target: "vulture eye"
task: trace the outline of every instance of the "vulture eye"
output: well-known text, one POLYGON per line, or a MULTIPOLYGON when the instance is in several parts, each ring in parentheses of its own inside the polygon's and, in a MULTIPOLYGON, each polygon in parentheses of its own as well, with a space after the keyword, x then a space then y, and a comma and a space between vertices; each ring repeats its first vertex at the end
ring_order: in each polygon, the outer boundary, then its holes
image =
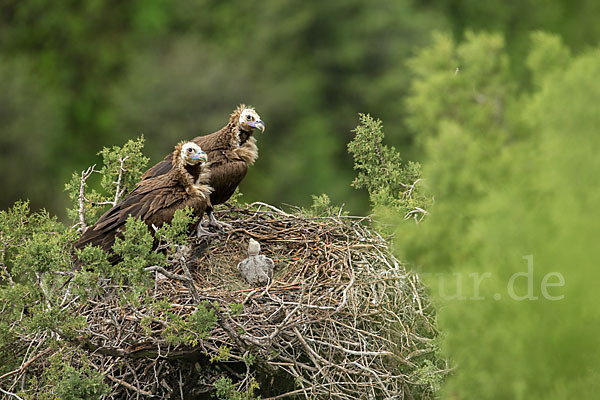
POLYGON ((249 120, 253 119, 252 118, 252 116, 251 115, 247 115, 246 119, 249 120))
POLYGON ((188 152, 191 153, 193 152, 193 148, 189 147, 191 148, 188 148, 188 152))

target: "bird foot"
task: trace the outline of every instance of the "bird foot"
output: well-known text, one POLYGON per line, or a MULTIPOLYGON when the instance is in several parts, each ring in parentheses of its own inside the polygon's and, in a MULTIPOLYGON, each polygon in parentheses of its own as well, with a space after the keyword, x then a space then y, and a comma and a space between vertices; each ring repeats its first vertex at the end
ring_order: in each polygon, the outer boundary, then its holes
POLYGON ((229 230, 233 228, 232 225, 221 221, 213 220, 215 221, 210 221, 208 222, 208 226, 213 227, 220 230, 229 230))
POLYGON ((198 224, 198 226, 196 232, 196 236, 199 238, 209 236, 218 236, 218 234, 216 233, 211 232, 205 229, 202 225, 203 224, 198 224))
POLYGON ((209 220, 206 224, 205 226, 208 227, 213 227, 219 230, 229 230, 233 228, 232 225, 225 222, 219 221, 211 214, 209 214, 209 220))

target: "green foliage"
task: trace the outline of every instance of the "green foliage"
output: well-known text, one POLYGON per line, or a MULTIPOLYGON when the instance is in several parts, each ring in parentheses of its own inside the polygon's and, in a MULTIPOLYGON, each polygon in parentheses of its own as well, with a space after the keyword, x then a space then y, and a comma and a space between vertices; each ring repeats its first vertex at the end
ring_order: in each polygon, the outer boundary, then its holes
POLYGON ((64 199, 60 197, 60 180, 52 167, 57 162, 50 150, 56 141, 60 141, 64 130, 64 123, 60 115, 62 100, 59 93, 47 89, 43 84, 43 79, 35 70, 36 61, 24 56, 7 55, 2 50, 2 39, 6 37, 2 28, 3 14, 0 10, 0 94, 0 148, 2 152, 0 159, 0 185, 2 189, 0 196, 0 209, 7 208, 18 199, 29 198, 34 209, 44 208, 55 210, 64 208, 64 199))
MULTIPOLYGON (((60 195, 60 183, 68 179, 72 171, 84 169, 97 148, 145 133, 153 162, 162 158, 178 140, 211 132, 221 127, 236 104, 246 102, 257 106, 268 126, 267 133, 258 137, 262 155, 242 185, 248 199, 310 206, 310 193, 329 193, 335 205, 343 203, 355 213, 367 211, 367 197, 354 194, 347 184, 352 178, 351 161, 342 148, 355 121, 350 117, 360 110, 376 113, 387 125, 387 140, 401 149, 403 157, 414 160, 413 135, 403 122, 407 112, 405 101, 410 78, 405 60, 429 41, 432 29, 452 29, 458 39, 470 30, 492 30, 504 37, 512 60, 522 60, 527 53, 529 32, 536 28, 558 33, 570 47, 578 51, 597 44, 600 32, 596 19, 600 8, 596 1, 584 0, 525 0, 518 3, 496 0, 446 0, 419 2, 412 0, 381 0, 375 5, 359 0, 339 2, 316 1, 226 2, 215 0, 194 0, 172 3, 161 0, 118 4, 105 1, 59 3, 46 0, 11 0, 0 3, 0 115, 0 148, 9 150, 0 157, 0 184, 4 189, 0 199, 0 208, 6 208, 18 198, 31 198, 33 209, 46 208, 64 218, 64 200, 60 195)), ((524 63, 512 64, 513 83, 527 87, 529 80, 524 63)))
POLYGON ((232 195, 229 199, 228 199, 226 203, 222 205, 216 205, 217 209, 220 207, 225 207, 227 203, 235 207, 239 207, 241 208, 245 206, 246 202, 242 200, 243 196, 243 193, 241 192, 239 187, 238 186, 232 195))
POLYGON ((82 358, 83 366, 79 368, 75 368, 68 363, 65 363, 59 356, 55 356, 50 359, 51 363, 50 368, 44 371, 42 378, 54 389, 49 392, 42 393, 39 399, 84 400, 95 400, 100 398, 110 392, 110 387, 103 382, 103 376, 98 372, 90 367, 85 357, 82 358))
POLYGON ((383 144, 384 134, 382 130, 382 124, 380 120, 375 120, 369 115, 360 114, 360 124, 354 131, 355 137, 348 145, 348 149, 354 158, 354 168, 359 172, 352 185, 356 188, 364 188, 368 190, 372 205, 391 208, 408 218, 412 216, 418 221, 422 219, 431 200, 422 194, 419 184, 421 180, 420 164, 411 162, 403 163, 401 156, 394 148, 383 144))
POLYGON ((232 315, 235 316, 240 316, 243 311, 243 304, 237 303, 233 303, 229 305, 231 312, 232 315))
POLYGON ((36 274, 59 270, 67 270, 70 266, 70 255, 67 249, 69 242, 65 242, 70 238, 61 235, 57 232, 35 232, 27 239, 18 255, 15 259, 12 271, 15 275, 28 275, 26 279, 33 279, 36 274))
POLYGON ((558 78, 561 73, 567 68, 571 57, 570 50, 563 45, 561 37, 557 35, 553 35, 543 32, 536 32, 531 35, 531 50, 528 55, 526 61, 527 66, 532 73, 533 82, 539 87, 549 78, 550 74, 554 74, 558 78))
MULTIPOLYGON (((73 287, 73 292, 80 292, 84 289, 76 284, 67 286, 69 279, 69 273, 73 268, 71 260, 71 245, 76 236, 75 232, 67 228, 45 212, 32 213, 27 202, 18 202, 9 210, 0 212, 0 265, 2 269, 2 281, 0 285, 0 302, 2 309, 0 316, 0 365, 3 372, 13 369, 29 346, 28 342, 23 342, 21 338, 36 335, 46 336, 50 342, 59 336, 68 340, 76 336, 78 331, 85 325, 85 320, 72 313, 72 308, 64 307, 67 287, 73 287)), ((74 273, 74 282, 81 282, 78 278, 78 274, 74 273)), ((80 303, 74 302, 74 307, 80 303)))
POLYGON ((328 195, 324 193, 319 196, 312 195, 313 203, 311 207, 310 212, 314 215, 327 215, 329 212, 331 204, 331 201, 328 195))
POLYGON ((439 373, 439 369, 434 365, 432 361, 428 359, 424 359, 420 367, 414 371, 410 380, 419 385, 424 385, 432 388, 432 392, 437 394, 442 384, 442 377, 439 373))
MULTIPOLYGON (((59 250, 64 251, 68 241, 74 239, 74 234, 66 229, 56 218, 51 216, 45 211, 32 213, 29 206, 29 202, 25 201, 18 201, 9 210, 0 210, 0 240, 2 243, 2 248, 1 261, 10 266, 15 262, 19 249, 26 245, 33 246, 43 246, 42 240, 32 240, 32 236, 37 235, 44 235, 46 236, 37 238, 42 239, 53 240, 57 246, 59 250)), ((53 255, 39 254, 38 250, 38 256, 51 258, 53 255)))
MULTIPOLYGON (((103 158, 103 167, 98 171, 92 171, 100 173, 102 192, 93 189, 89 190, 85 181, 83 205, 84 209, 84 219, 86 223, 93 224, 107 208, 134 188, 144 171, 149 160, 142 152, 145 137, 141 136, 135 140, 130 140, 121 147, 115 146, 105 148, 98 153, 103 158)), ((82 173, 73 173, 70 181, 64 186, 72 204, 72 208, 67 210, 68 216, 73 220, 78 220, 80 207, 80 192, 82 177, 82 173)))
POLYGON ((84 267, 74 276, 75 289, 73 289, 74 293, 85 299, 92 297, 102 292, 98 284, 100 277, 112 277, 117 273, 119 273, 118 269, 115 269, 108 259, 109 255, 101 248, 92 246, 88 246, 81 250, 76 249, 75 254, 84 267))
POLYGON ((46 328, 68 331, 72 329, 70 322, 77 324, 76 318, 66 322, 62 317, 65 311, 56 309, 54 302, 59 301, 56 297, 60 287, 66 278, 58 273, 71 269, 71 244, 75 237, 74 232, 67 229, 53 217, 45 212, 31 213, 27 202, 18 202, 9 210, 0 212, 0 263, 2 277, 1 294, 0 299, 6 299, 6 305, 0 321, 8 323, 20 313, 25 306, 30 307, 31 313, 28 318, 22 319, 22 326, 17 327, 18 331, 30 329, 36 331, 46 328))
POLYGON ((259 388, 258 383, 252 378, 249 386, 247 390, 242 391, 238 391, 238 384, 234 384, 230 378, 226 377, 220 377, 214 384, 216 391, 216 398, 220 400, 247 400, 258 399, 254 393, 255 390, 259 388))
POLYGON ((110 198, 115 198, 118 182, 120 186, 119 198, 124 193, 131 191, 139 181, 146 168, 149 158, 145 157, 142 152, 144 145, 144 138, 143 135, 135 140, 129 140, 122 147, 114 146, 110 148, 105 147, 98 154, 102 156, 103 166, 100 172, 102 179, 101 184, 106 194, 110 198))
MULTIPOLYGON (((268 125, 267 133, 258 137, 261 156, 241 187, 249 201, 286 202, 310 206, 310 193, 329 192, 336 204, 345 203, 351 210, 364 210, 367 197, 352 196, 347 183, 353 178, 343 146, 354 121, 349 116, 360 110, 376 109, 383 119, 397 118, 408 81, 403 60, 418 46, 428 42, 427 31, 448 25, 437 11, 406 0, 382 0, 375 7, 360 0, 330 3, 317 1, 267 2, 224 2, 216 0, 192 0, 174 4, 160 0, 126 4, 97 1, 59 5, 47 0, 10 1, 0 4, 0 56, 8 61, 2 87, 11 89, 3 96, 10 103, 18 92, 23 99, 0 116, 0 127, 3 120, 17 120, 9 136, 0 138, 11 149, 10 162, 0 159, 3 172, 8 167, 12 173, 0 175, 0 185, 10 188, 10 197, 0 196, 0 208, 6 207, 20 197, 33 197, 35 210, 54 198, 51 211, 64 217, 58 185, 69 178, 73 170, 85 169, 95 149, 145 133, 153 161, 158 161, 180 140, 215 131, 226 123, 228 114, 241 102, 255 105, 268 125), (24 156, 31 148, 34 159, 24 156), (31 165, 37 173, 28 175, 31 165)), ((409 141, 402 126, 393 128, 398 141, 409 141)))
POLYGON ((188 207, 183 210, 178 210, 175 212, 171 223, 166 223, 156 231, 156 237, 160 238, 161 241, 165 241, 170 247, 171 250, 173 251, 177 245, 183 245, 187 243, 189 236, 190 226, 199 219, 194 214, 193 208, 188 207))
POLYGON ((435 265, 442 269, 454 263, 464 262, 470 255, 466 248, 456 248, 454 240, 461 241, 472 227, 473 217, 479 212, 486 213, 490 210, 479 210, 477 204, 499 185, 503 185, 511 161, 504 156, 507 149, 528 134, 518 117, 521 105, 516 99, 516 86, 512 78, 502 37, 498 35, 468 33, 466 41, 458 44, 445 35, 435 34, 433 45, 420 51, 409 63, 414 76, 406 108, 412 111, 407 121, 414 130, 426 156, 422 173, 428 184, 426 193, 436 198, 435 215, 431 215, 437 222, 421 228, 422 234, 417 237, 398 231, 398 243, 402 258, 421 264, 435 265), (442 200, 450 197, 457 199, 454 204, 442 200), (426 163, 429 158, 444 162, 426 163), (435 246, 436 252, 423 250, 435 246))
MULTIPOLYGON (((137 265, 144 265, 147 257, 151 254, 154 239, 148 229, 147 225, 140 219, 135 217, 129 216, 126 221, 125 230, 123 234, 123 238, 116 237, 113 248, 116 254, 120 256, 125 262, 137 265)), ((156 259, 147 260, 151 263, 156 259)))
POLYGON ((420 143, 425 144, 427 140, 440 134, 439 124, 452 122, 473 129, 472 137, 493 137, 501 135, 507 111, 507 100, 515 91, 515 86, 510 73, 503 37, 497 34, 478 33, 466 32, 466 41, 457 45, 446 35, 438 33, 433 36, 433 45, 419 50, 414 58, 410 59, 408 64, 414 77, 411 83, 411 90, 407 100, 407 109, 411 112, 407 119, 410 127, 414 130, 420 143))
POLYGON ((597 128, 600 122, 596 104, 600 91, 596 78, 600 72, 600 50, 573 57, 554 35, 535 33, 532 37, 532 47, 526 62, 534 83, 532 93, 518 93, 507 62, 508 57, 499 35, 469 34, 461 44, 439 35, 432 46, 419 52, 410 64, 415 76, 409 101, 411 126, 418 129, 424 152, 423 173, 436 200, 426 221, 418 226, 402 222, 400 216, 386 221, 396 224, 395 245, 402 257, 427 272, 432 291, 440 304, 440 326, 446 339, 442 345, 457 368, 440 393, 443 398, 536 399, 595 398, 600 360, 596 337, 590 333, 600 326, 597 291, 585 287, 600 279, 594 260, 599 256, 596 244, 599 214, 594 206, 600 199, 595 171, 600 171, 597 128), (560 283, 557 273, 564 278, 564 283, 544 288, 544 282, 560 283))
POLYGON ((245 363, 247 366, 251 366, 255 363, 256 359, 256 356, 253 354, 248 352, 243 355, 243 359, 245 363))
POLYGON ((162 334, 169 343, 174 344, 183 344, 191 346, 197 346, 200 340, 207 337, 217 322, 217 318, 215 310, 209 306, 207 301, 203 301, 198 305, 196 310, 186 319, 170 311, 167 312, 168 320, 168 326, 163 330, 162 334))
POLYGON ((343 211, 343 206, 336 206, 332 204, 330 199, 328 195, 324 193, 320 195, 312 195, 313 204, 307 209, 303 208, 302 212, 310 216, 317 217, 328 217, 342 215, 348 215, 348 211, 343 211))
MULTIPOLYGON (((596 51, 577 53, 599 42, 598 2, 583 0, 521 1, 445 0, 430 2, 384 0, 375 6, 363 1, 230 2, 199 0, 171 4, 161 0, 131 3, 25 0, 0 3, 0 128, 1 208, 6 208, 18 198, 30 198, 33 211, 45 207, 63 215, 59 183, 73 171, 85 167, 96 148, 146 131, 153 158, 162 158, 178 140, 218 130, 233 107, 242 101, 256 105, 270 129, 258 139, 262 155, 242 185, 249 199, 310 205, 309 193, 329 192, 334 204, 346 203, 351 210, 364 210, 367 204, 347 187, 352 175, 343 147, 357 110, 374 112, 388 124, 386 141, 399 147, 406 158, 422 153, 423 179, 417 186, 417 204, 404 204, 402 186, 378 173, 379 184, 364 183, 373 204, 383 204, 402 219, 423 201, 430 216, 418 229, 397 220, 396 245, 400 255, 429 271, 504 270, 509 274, 522 268, 519 257, 533 252, 542 273, 559 264, 569 265, 568 296, 551 314, 546 303, 517 307, 508 302, 465 302, 444 311, 449 351, 461 366, 449 397, 526 397, 546 390, 549 398, 562 391, 566 398, 593 386, 588 372, 597 348, 590 335, 596 322, 594 290, 574 290, 594 280, 595 230, 586 224, 596 218, 597 184, 589 175, 596 170, 596 51), (439 34, 426 49, 431 28, 452 27, 456 39, 439 34), (557 35, 536 33, 530 47, 529 30, 546 28, 557 35), (473 29, 491 29, 495 35, 466 33, 473 29), (585 331, 579 321, 586 321, 591 328, 585 331), (515 327, 509 339, 505 326, 515 327), (534 333, 537 322, 544 335, 534 333), (551 361, 542 352, 555 354, 551 361)), ((19 367, 17 337, 29 328, 63 330, 66 316, 56 312, 66 278, 61 272, 70 271, 67 245, 76 234, 43 213, 30 213, 28 203, 19 203, 0 214, 0 359, 0 372, 19 367), (22 323, 12 326, 24 314, 22 323)), ((80 253, 89 269, 75 273, 70 290, 83 297, 94 294, 96 278, 114 273, 125 279, 131 267, 143 282, 142 261, 132 258, 113 270, 99 249, 85 249, 80 253)), ((85 194, 92 203, 113 200, 115 163, 112 159, 112 179, 92 183, 85 194)), ((105 209, 85 202, 85 219, 91 224, 105 209)), ((67 189, 73 204, 77 204, 80 174, 75 174, 67 189)), ((325 196, 314 200, 313 213, 330 213, 325 196)), ((506 284, 504 275, 489 282, 490 290, 506 284)), ((418 180, 422 172, 392 163, 418 180)), ((146 261, 164 261, 146 253, 146 261)))
POLYGON ((194 313, 190 315, 189 320, 190 329, 196 333, 201 339, 207 337, 210 332, 217 322, 217 318, 215 310, 211 307, 207 306, 208 302, 204 301, 198 305, 198 309, 194 313))
POLYGON ((166 258, 164 254, 154 252, 152 247, 155 239, 149 231, 147 226, 142 220, 129 216, 126 222, 123 238, 116 237, 113 247, 114 252, 121 258, 121 261, 111 269, 111 276, 116 282, 123 283, 128 283, 129 287, 133 289, 132 293, 127 293, 131 301, 135 301, 149 286, 152 282, 150 275, 144 268, 153 265, 166 265, 166 258))
POLYGON ((218 352, 216 355, 211 356, 210 361, 211 362, 216 363, 225 361, 229 361, 231 357, 231 349, 229 346, 223 345, 219 347, 218 352))
POLYGON ((157 239, 151 234, 146 224, 138 218, 129 217, 126 222, 123 238, 116 237, 113 247, 115 254, 119 256, 120 260, 115 266, 108 261, 108 254, 100 248, 89 246, 76 252, 84 267, 75 277, 75 282, 86 288, 85 293, 80 293, 83 297, 96 293, 98 276, 108 278, 120 284, 126 284, 134 290, 121 293, 131 301, 139 302, 139 297, 144 293, 152 282, 146 268, 150 266, 163 266, 167 264, 167 257, 171 254, 177 252, 179 248, 187 243, 190 224, 197 219, 193 214, 193 210, 189 209, 175 211, 173 222, 164 224, 161 228, 157 229, 155 235, 157 239), (165 249, 167 253, 156 252, 153 247, 157 241, 160 249, 165 249))
POLYGON ((540 29, 546 31, 556 32, 562 36, 570 47, 580 50, 592 45, 596 45, 600 34, 600 28, 593 22, 600 11, 600 7, 597 2, 582 0, 563 1, 559 0, 545 1, 541 3, 537 0, 526 0, 516 3, 499 0, 489 0, 484 2, 476 0, 440 0, 429 4, 447 16, 449 22, 458 38, 462 38, 466 30, 489 30, 500 33, 507 38, 509 45, 507 52, 516 63, 512 68, 516 74, 516 81, 528 73, 524 65, 516 60, 523 60, 528 52, 530 43, 529 36, 531 31, 540 29))

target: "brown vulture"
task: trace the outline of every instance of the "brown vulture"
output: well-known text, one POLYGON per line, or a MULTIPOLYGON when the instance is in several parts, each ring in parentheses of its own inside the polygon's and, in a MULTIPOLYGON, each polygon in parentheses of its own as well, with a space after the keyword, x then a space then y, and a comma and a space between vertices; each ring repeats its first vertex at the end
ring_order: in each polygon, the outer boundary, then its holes
MULTIPOLYGON (((210 177, 210 173, 207 163, 207 155, 198 145, 192 142, 181 142, 176 147, 171 156, 171 164, 175 166, 165 174, 143 180, 124 198, 116 205, 102 215, 94 225, 86 230, 74 246, 81 249, 89 245, 99 246, 111 254, 116 235, 122 236, 126 221, 129 216, 140 217, 153 233, 153 227, 159 228, 166 222, 170 222, 174 215, 175 211, 188 207, 192 208, 200 219, 210 203, 210 196, 212 189, 208 184, 210 177)), ((110 262, 116 262, 119 258, 113 255, 110 262)), ((197 226, 191 226, 190 233, 195 230, 197 226)))
MULTIPOLYGON (((206 210, 209 220, 209 226, 213 226, 218 228, 230 225, 217 221, 212 214, 212 206, 224 203, 229 199, 245 176, 249 165, 253 164, 258 156, 258 151, 255 138, 253 135, 254 129, 258 129, 263 133, 265 129, 265 124, 254 109, 242 104, 230 115, 229 122, 221 129, 211 134, 194 138, 191 141, 197 144, 206 152, 211 171, 210 186, 214 189, 210 197, 210 204, 206 210)), ((172 167, 171 157, 167 156, 164 160, 158 163, 143 174, 142 179, 151 179, 169 172, 172 167)))

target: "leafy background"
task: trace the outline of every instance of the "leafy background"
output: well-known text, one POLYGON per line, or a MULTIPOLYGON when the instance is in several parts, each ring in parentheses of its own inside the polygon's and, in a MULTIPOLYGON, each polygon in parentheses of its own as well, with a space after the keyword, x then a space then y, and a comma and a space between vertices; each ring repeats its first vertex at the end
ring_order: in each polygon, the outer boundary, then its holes
MULTIPOLYGON (((432 294, 438 295, 444 349, 456 365, 441 395, 446 398, 592 398, 598 390, 599 352, 598 271, 599 169, 600 27, 600 3, 589 0, 526 0, 521 2, 460 0, 422 1, 230 1, 192 0, 187 2, 94 0, 90 1, 2 0, 0 12, 0 210, 23 198, 29 198, 34 209, 45 208, 67 221, 65 185, 73 173, 101 160, 97 152, 104 146, 121 145, 143 133, 150 161, 157 161, 181 139, 218 130, 241 101, 255 106, 267 124, 267 132, 259 137, 260 157, 241 187, 247 200, 310 205, 311 195, 326 192, 333 202, 356 214, 374 211, 394 234, 396 251, 416 269, 431 275, 432 294), (353 158, 345 151, 362 112, 383 120, 385 143, 398 149, 405 160, 420 161, 429 215, 420 224, 404 220, 403 210, 369 199, 368 192, 351 189, 353 158), (507 297, 506 283, 515 272, 527 271, 527 255, 533 255, 535 296, 541 297, 540 283, 547 273, 561 272, 566 284, 551 290, 566 297, 559 301, 518 301, 507 297), (472 300, 469 273, 490 273, 479 289, 483 300, 472 300)), ((520 279, 516 291, 527 292, 527 283, 520 279)))

